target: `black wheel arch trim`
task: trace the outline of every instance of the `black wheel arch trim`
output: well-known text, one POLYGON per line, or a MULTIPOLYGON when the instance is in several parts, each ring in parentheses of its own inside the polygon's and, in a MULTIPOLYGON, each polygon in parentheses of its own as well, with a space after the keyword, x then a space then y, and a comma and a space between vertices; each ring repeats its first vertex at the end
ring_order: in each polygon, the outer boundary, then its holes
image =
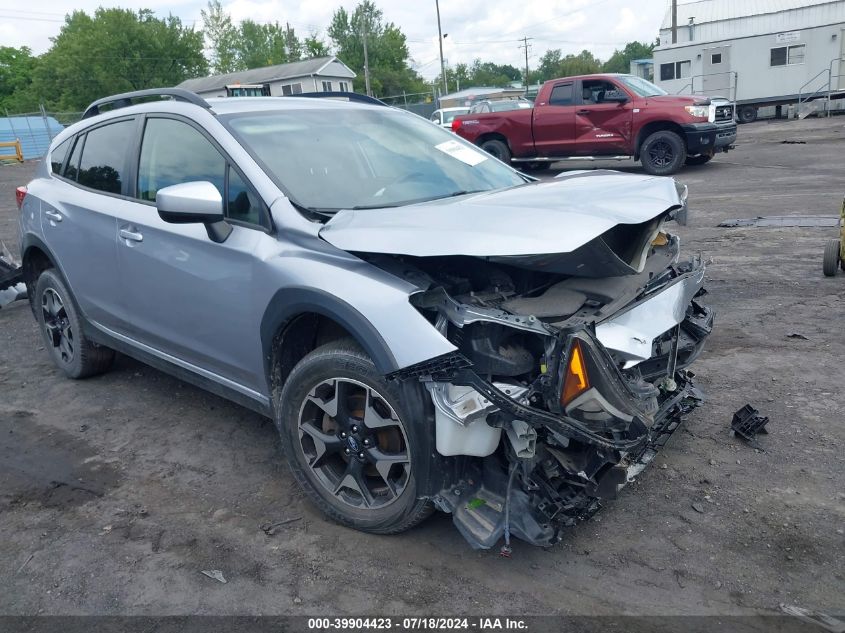
POLYGON ((373 361, 378 371, 384 375, 401 369, 387 343, 375 327, 356 309, 338 297, 322 290, 304 287, 282 288, 274 295, 264 313, 260 327, 260 332, 263 354, 265 375, 269 394, 272 390, 272 347, 276 334, 295 318, 303 314, 315 313, 335 321, 348 331, 373 361))

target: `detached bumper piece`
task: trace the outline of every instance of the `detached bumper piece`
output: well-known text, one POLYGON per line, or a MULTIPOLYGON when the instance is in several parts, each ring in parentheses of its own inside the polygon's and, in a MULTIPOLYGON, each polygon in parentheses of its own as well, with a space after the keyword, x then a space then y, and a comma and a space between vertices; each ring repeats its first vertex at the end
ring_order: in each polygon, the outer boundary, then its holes
MULTIPOLYGON (((508 481, 509 464, 500 452, 468 465, 460 482, 437 495, 436 502, 440 509, 452 513, 455 526, 475 549, 490 549, 505 535, 506 522, 511 535, 537 546, 550 546, 560 540, 564 529, 589 518, 600 509, 602 500, 615 498, 621 488, 643 470, 680 425, 685 415, 701 403, 701 394, 692 383, 692 373, 680 370, 675 374, 676 390, 660 396, 658 409, 648 427, 638 419, 634 419, 625 433, 606 433, 585 435, 560 426, 562 418, 543 413, 558 421, 554 427, 545 427, 544 441, 537 441, 533 458, 518 460, 516 480, 509 490, 508 481)), ((486 389, 485 396, 498 399, 494 392, 486 389)), ((529 422, 536 425, 541 421, 534 416, 529 422)))

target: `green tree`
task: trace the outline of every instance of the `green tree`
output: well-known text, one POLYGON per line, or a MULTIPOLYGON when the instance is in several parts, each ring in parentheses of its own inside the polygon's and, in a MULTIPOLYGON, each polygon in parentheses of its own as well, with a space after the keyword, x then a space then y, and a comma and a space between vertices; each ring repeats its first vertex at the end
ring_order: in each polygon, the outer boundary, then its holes
POLYGON ((238 29, 238 35, 235 47, 236 57, 236 69, 241 70, 261 67, 295 61, 300 58, 300 45, 292 29, 284 27, 277 23, 271 24, 260 24, 250 20, 243 20, 238 29))
POLYGON ((203 34, 182 25, 178 17, 156 18, 151 10, 134 11, 114 8, 98 8, 92 17, 80 10, 68 15, 50 50, 43 55, 35 70, 33 88, 38 97, 54 109, 79 110, 98 97, 132 90, 175 85, 187 78, 206 74, 208 65, 203 55, 203 34))
POLYGON ((362 93, 365 89, 363 39, 366 32, 372 92, 377 95, 390 96, 406 92, 410 93, 428 91, 425 82, 408 66, 409 54, 405 34, 393 23, 383 23, 381 10, 370 0, 362 0, 351 14, 341 7, 335 11, 328 29, 328 34, 333 43, 339 58, 358 74, 354 82, 355 90, 362 93))
POLYGON ((652 57, 653 51, 655 44, 648 44, 635 41, 629 43, 621 50, 615 50, 612 56, 603 64, 602 69, 605 72, 618 73, 630 73, 630 62, 635 59, 648 59, 652 57))
POLYGON ((216 75, 236 71, 237 56, 236 45, 238 38, 237 30, 232 23, 230 16, 224 10, 219 0, 209 0, 206 10, 201 10, 204 29, 203 30, 206 41, 211 51, 210 68, 216 75))
POLYGON ((25 47, 17 48, 0 46, 0 109, 15 113, 33 110, 37 108, 38 101, 31 88, 33 75, 39 58, 32 56, 30 48, 25 47))
POLYGON ((584 50, 577 55, 571 54, 563 56, 560 49, 550 49, 541 57, 537 72, 540 82, 555 78, 601 72, 602 64, 590 51, 584 50))
POLYGON ((328 56, 331 54, 328 46, 314 33, 312 33, 301 42, 303 58, 311 58, 328 56))

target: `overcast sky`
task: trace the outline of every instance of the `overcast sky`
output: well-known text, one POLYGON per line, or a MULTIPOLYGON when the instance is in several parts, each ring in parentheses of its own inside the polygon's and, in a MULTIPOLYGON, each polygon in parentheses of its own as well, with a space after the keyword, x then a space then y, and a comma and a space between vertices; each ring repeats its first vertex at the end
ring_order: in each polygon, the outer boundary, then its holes
MULTIPOLYGON (((472 62, 474 58, 524 67, 524 52, 519 47, 523 36, 534 37, 530 42, 529 65, 535 67, 541 55, 548 49, 561 48, 565 53, 578 52, 586 48, 603 60, 631 40, 654 41, 669 4, 669 0, 440 0, 440 9, 444 38, 444 55, 449 65, 472 62)), ((92 13, 99 5, 153 9, 158 16, 177 15, 187 25, 202 26, 200 11, 207 3, 203 0, 121 0, 114 2, 91 0, 72 0, 65 4, 53 0, 1 0, 0 5, 0 46, 29 46, 38 55, 50 47, 50 38, 59 32, 65 11, 77 9, 92 13)), ((236 21, 248 18, 263 22, 289 22, 301 37, 313 31, 327 41, 325 30, 335 9, 340 5, 352 10, 358 0, 222 0, 223 6, 236 21)), ((439 73, 439 61, 435 0, 376 0, 386 20, 396 23, 407 36, 414 68, 429 80, 439 73)))

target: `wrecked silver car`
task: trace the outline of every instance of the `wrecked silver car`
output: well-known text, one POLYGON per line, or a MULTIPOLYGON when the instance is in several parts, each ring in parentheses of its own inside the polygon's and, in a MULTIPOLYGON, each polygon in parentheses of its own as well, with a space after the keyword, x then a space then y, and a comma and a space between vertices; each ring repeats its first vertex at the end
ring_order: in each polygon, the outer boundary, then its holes
POLYGON ((697 357, 712 327, 712 312, 699 303, 705 266, 680 258, 679 240, 667 230, 667 221, 686 221, 686 191, 671 179, 603 171, 573 172, 539 183, 419 117, 355 95, 348 101, 308 98, 203 99, 185 91, 170 89, 120 95, 91 104, 82 122, 62 131, 21 199, 21 249, 27 292, 50 355, 69 377, 80 378, 106 371, 117 350, 274 418, 291 471, 311 499, 327 516, 350 527, 381 534, 405 531, 438 509, 452 514, 456 526, 473 547, 489 548, 514 536, 541 547, 557 542, 567 527, 590 516, 649 463, 700 397, 686 368, 697 357), (170 98, 131 105, 136 96, 170 98))

